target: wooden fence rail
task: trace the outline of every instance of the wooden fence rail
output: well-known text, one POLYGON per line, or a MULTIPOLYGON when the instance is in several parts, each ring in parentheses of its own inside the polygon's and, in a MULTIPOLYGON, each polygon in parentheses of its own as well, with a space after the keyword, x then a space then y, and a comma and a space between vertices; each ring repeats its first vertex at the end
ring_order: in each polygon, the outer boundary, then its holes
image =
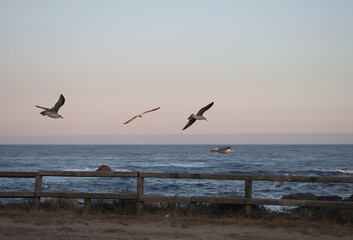
POLYGON ((0 178, 35 178, 34 192, 27 191, 25 192, 0 192, 0 198, 34 198, 34 208, 40 209, 40 197, 57 198, 80 198, 84 199, 84 212, 88 214, 91 210, 91 199, 125 199, 137 201, 137 214, 143 214, 143 202, 164 202, 189 204, 191 210, 194 208, 198 202, 236 204, 244 205, 246 214, 250 214, 252 205, 269 205, 290 206, 313 207, 346 208, 353 208, 353 202, 331 201, 307 200, 273 199, 256 199, 252 198, 252 187, 253 181, 305 182, 344 183, 353 183, 353 177, 325 177, 303 176, 274 176, 252 175, 236 175, 214 174, 165 173, 141 172, 94 172, 72 171, 42 171, 35 172, 0 172, 0 178), (185 179, 229 180, 236 181, 245 181, 244 198, 237 197, 217 197, 195 196, 188 197, 166 196, 154 196, 144 195, 144 178, 162 178, 185 179), (42 177, 100 177, 113 178, 117 177, 122 178, 137 178, 136 194, 128 194, 96 193, 74 192, 42 192, 42 177))

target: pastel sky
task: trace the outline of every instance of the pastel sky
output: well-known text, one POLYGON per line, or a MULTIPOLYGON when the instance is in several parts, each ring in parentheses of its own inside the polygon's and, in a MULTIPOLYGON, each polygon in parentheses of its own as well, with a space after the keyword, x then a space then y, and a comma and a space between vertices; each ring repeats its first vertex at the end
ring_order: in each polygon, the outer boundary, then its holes
POLYGON ((250 1, 205 0, 151 1, 63 0, 58 1, 38 0, 0 0, 0 112, 0 144, 17 143, 128 143, 238 143, 353 143, 353 1, 346 0, 250 1), (51 119, 40 115, 35 105, 53 107, 61 93, 65 96, 66 102, 59 112, 65 119, 51 119), (185 131, 181 130, 187 122, 188 116, 214 100, 214 106, 204 114, 208 121, 198 121, 185 131), (122 124, 134 115, 159 106, 159 110, 126 125, 122 124))

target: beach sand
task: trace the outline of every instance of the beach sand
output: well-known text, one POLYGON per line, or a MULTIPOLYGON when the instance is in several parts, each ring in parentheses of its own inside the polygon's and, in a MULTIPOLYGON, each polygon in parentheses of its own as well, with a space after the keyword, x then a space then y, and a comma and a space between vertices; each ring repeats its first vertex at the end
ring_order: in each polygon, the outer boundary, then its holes
POLYGON ((344 240, 353 239, 352 233, 346 233, 343 235, 322 233, 320 229, 281 227, 275 227, 268 223, 264 224, 258 223, 249 224, 213 222, 190 220, 185 221, 166 218, 149 220, 148 218, 118 218, 116 217, 106 218, 67 216, 57 216, 53 217, 43 216, 27 217, 19 216, 0 216, 0 239, 4 240, 9 239, 13 240, 20 239, 81 239, 134 239, 138 240, 169 239, 217 239, 221 240, 228 239, 252 239, 256 240, 271 239, 284 239, 319 240, 331 239, 344 240))

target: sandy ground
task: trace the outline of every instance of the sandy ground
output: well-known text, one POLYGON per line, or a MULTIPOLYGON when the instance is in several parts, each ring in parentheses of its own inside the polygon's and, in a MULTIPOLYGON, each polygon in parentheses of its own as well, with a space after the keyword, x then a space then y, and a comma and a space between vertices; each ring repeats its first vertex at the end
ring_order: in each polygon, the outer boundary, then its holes
POLYGON ((66 218, 58 217, 14 217, 0 216, 0 239, 4 240, 29 239, 92 239, 96 240, 101 239, 134 239, 138 240, 169 239, 217 239, 221 240, 228 239, 244 239, 248 240, 277 239, 284 239, 319 240, 331 239, 344 240, 353 239, 353 235, 335 236, 317 231, 312 232, 298 229, 270 227, 256 224, 244 226, 243 224, 223 224, 188 221, 174 221, 171 219, 157 219, 149 221, 148 219, 139 220, 129 219, 101 219, 78 217, 66 218))

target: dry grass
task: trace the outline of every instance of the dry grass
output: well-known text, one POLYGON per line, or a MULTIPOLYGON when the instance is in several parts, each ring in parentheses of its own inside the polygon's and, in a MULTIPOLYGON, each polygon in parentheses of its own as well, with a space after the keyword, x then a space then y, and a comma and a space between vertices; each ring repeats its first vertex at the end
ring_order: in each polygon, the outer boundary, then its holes
POLYGON ((79 223, 84 224, 92 220, 107 221, 115 221, 126 225, 132 222, 147 223, 154 221, 168 221, 173 225, 188 228, 194 226, 207 224, 224 225, 256 226, 273 229, 280 228, 286 229, 289 232, 296 232, 313 235, 330 235, 338 237, 353 235, 353 212, 344 210, 342 211, 335 210, 336 215, 324 215, 318 215, 319 211, 313 211, 312 217, 306 218, 301 218, 289 211, 285 213, 281 212, 272 212, 260 207, 255 209, 251 217, 244 217, 242 207, 234 205, 220 204, 198 204, 191 215, 189 213, 187 207, 183 206, 169 205, 162 208, 150 207, 146 207, 144 215, 138 216, 135 215, 136 203, 132 201, 102 201, 92 202, 93 213, 87 216, 83 216, 83 209, 78 207, 76 203, 70 204, 59 201, 43 202, 40 210, 34 210, 31 202, 23 202, 19 204, 9 204, 0 206, 0 216, 9 217, 18 222, 33 222, 37 225, 58 225, 79 223), (59 205, 65 207, 60 209, 59 205), (58 205, 51 205, 54 203, 58 205))
POLYGON ((238 218, 210 218, 202 216, 197 216, 174 214, 169 214, 169 218, 166 218, 164 213, 151 214, 147 213, 141 216, 131 215, 120 215, 104 213, 96 214, 85 216, 71 211, 65 210, 55 212, 43 210, 34 210, 26 211, 15 209, 13 210, 0 210, 0 216, 4 216, 9 217, 16 222, 33 223, 40 226, 61 225, 73 224, 75 223, 86 224, 90 221, 111 222, 117 222, 124 225, 127 225, 132 222, 142 223, 146 223, 162 221, 169 221, 172 226, 180 226, 184 228, 208 224, 215 225, 233 225, 250 227, 253 226, 274 229, 280 228, 285 229, 289 232, 296 232, 315 236, 328 235, 339 237, 349 236, 353 235, 353 224, 341 224, 329 221, 314 221, 301 218, 299 219, 292 219, 285 216, 275 215, 270 219, 268 218, 259 218, 255 219, 242 217, 238 218))

